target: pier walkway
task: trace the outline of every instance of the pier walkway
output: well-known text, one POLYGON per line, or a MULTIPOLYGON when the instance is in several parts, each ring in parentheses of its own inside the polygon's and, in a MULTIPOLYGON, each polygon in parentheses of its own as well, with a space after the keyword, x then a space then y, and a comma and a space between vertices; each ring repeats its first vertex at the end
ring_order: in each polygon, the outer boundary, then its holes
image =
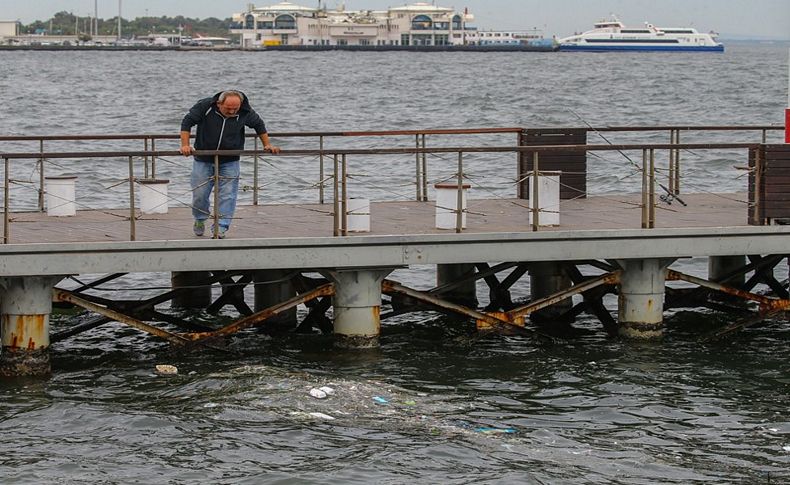
MULTIPOLYGON (((758 302, 761 316, 790 307, 787 290, 772 277, 772 269, 789 253, 790 227, 781 224, 790 218, 790 199, 783 194, 790 156, 784 146, 759 143, 680 144, 673 128, 672 143, 590 145, 549 143, 512 146, 426 148, 418 133, 417 148, 286 150, 280 155, 321 157, 321 189, 331 193, 326 203, 239 205, 227 240, 193 236, 190 207, 171 207, 166 214, 140 214, 133 197, 139 176, 134 160, 152 160, 176 154, 152 150, 90 154, 54 152, 0 154, 5 161, 4 243, 0 247, 0 306, 3 317, 3 374, 36 373, 50 365, 37 361, 49 345, 48 320, 52 300, 72 303, 176 343, 195 341, 234 332, 292 311, 298 305, 307 305, 313 318, 333 307, 334 332, 340 348, 378 346, 382 293, 415 301, 474 318, 480 327, 527 332, 524 318, 540 311, 565 318, 586 310, 598 316, 608 333, 637 338, 661 337, 666 280, 682 280, 758 302), (227 328, 200 333, 171 333, 145 323, 143 313, 120 313, 121 306, 90 296, 90 285, 74 293, 52 288, 66 276, 90 273, 164 272, 173 272, 173 294, 223 281, 232 286, 256 283, 255 312, 225 287, 219 300, 198 305, 215 309, 234 301, 243 318, 227 328), (71 217, 49 217, 42 211, 11 211, 9 198, 10 162, 39 160, 43 197, 44 160, 94 156, 129 157, 129 208, 79 210, 71 217), (373 200, 370 205, 370 232, 348 233, 346 156, 415 155, 415 200, 373 200), (681 190, 690 177, 679 162, 681 153, 735 149, 742 155, 731 163, 743 169, 742 191, 724 192, 681 190), (642 181, 642 192, 594 193, 587 189, 586 155, 598 151, 642 153, 640 162, 629 161, 642 181), (463 184, 471 184, 465 209, 452 208, 459 224, 453 230, 435 228, 436 203, 429 199, 426 154, 457 155, 457 172, 451 178, 461 201, 463 184), (515 153, 518 165, 514 179, 519 197, 489 197, 468 178, 462 161, 468 153, 515 153), (437 288, 420 292, 385 279, 391 271, 411 265, 437 265, 437 288), (562 188, 566 193, 555 207, 539 207, 527 198, 540 187, 526 178, 536 172, 540 175, 563 170, 562 188), (707 256, 711 262, 709 281, 684 275, 668 268, 676 259, 707 256), (511 303, 508 288, 528 272, 533 301, 519 308, 511 303), (486 312, 476 310, 475 281, 485 279, 495 296, 486 312), (601 298, 612 291, 620 295, 616 322, 603 306, 601 298), (529 218, 559 211, 560 225, 536 225, 529 218), (756 284, 765 283, 774 291, 772 298, 751 292, 756 284), (669 166, 657 167, 655 151, 669 151, 669 166), (319 272, 325 280, 310 283, 298 274, 319 272), (595 271, 583 275, 578 268, 586 264, 595 271), (324 171, 324 158, 333 162, 334 168, 324 171), (513 269, 501 282, 496 274, 513 269)), ((140 305, 152 307, 175 297, 165 296, 140 305)), ((256 157, 255 188, 257 182, 257 151, 238 153, 256 157)))

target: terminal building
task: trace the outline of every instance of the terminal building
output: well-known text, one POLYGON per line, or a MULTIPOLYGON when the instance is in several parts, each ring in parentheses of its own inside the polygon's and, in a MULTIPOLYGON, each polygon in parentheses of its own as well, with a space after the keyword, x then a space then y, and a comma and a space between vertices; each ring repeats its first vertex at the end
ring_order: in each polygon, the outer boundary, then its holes
POLYGON ((19 34, 19 21, 4 21, 0 20, 0 39, 4 39, 8 37, 13 37, 19 34))
POLYGON ((248 11, 234 15, 231 33, 239 35, 242 48, 254 48, 272 46, 426 46, 475 45, 481 41, 477 29, 469 24, 475 18, 467 11, 459 12, 451 8, 437 6, 427 3, 417 3, 380 11, 366 10, 348 11, 342 6, 335 10, 330 10, 323 6, 316 8, 301 6, 286 1, 278 4, 265 7, 248 6, 248 11))

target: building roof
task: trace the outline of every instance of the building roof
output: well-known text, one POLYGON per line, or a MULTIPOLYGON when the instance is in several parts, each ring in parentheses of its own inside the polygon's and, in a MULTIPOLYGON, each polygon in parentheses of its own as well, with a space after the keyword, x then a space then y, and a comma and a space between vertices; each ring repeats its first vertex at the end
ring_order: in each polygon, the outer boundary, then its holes
POLYGON ((297 5, 289 2, 282 2, 277 4, 265 7, 256 7, 253 11, 259 12, 276 13, 274 12, 293 13, 299 12, 302 13, 311 13, 319 11, 317 8, 314 8, 297 5))
POLYGON ((440 7, 424 2, 419 2, 411 5, 407 5, 400 7, 392 7, 388 10, 398 12, 429 12, 440 13, 452 12, 455 10, 451 8, 440 7))

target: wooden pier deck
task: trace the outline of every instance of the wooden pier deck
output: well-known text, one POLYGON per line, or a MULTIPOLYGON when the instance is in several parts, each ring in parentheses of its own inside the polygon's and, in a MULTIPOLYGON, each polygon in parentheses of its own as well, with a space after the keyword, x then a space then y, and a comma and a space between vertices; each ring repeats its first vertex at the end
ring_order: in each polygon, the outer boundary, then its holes
MULTIPOLYGON (((50 243, 88 243, 130 241, 129 209, 79 211, 73 217, 51 217, 39 212, 13 213, 10 244, 50 243)), ((235 239, 304 238, 333 237, 332 204, 295 204, 291 205, 275 205, 239 206, 228 238, 235 239)), ((685 207, 676 201, 669 205, 661 202, 656 211, 656 228, 693 228, 742 227, 748 225, 747 194, 743 193, 723 194, 683 194, 685 207)), ((560 201, 560 226, 542 226, 540 232, 641 229, 640 194, 593 197, 560 201)), ((434 228, 435 207, 433 202, 400 201, 396 202, 373 202, 371 208, 371 233, 349 233, 349 236, 366 236, 454 234, 453 230, 441 230, 434 228)), ((466 234, 505 233, 532 233, 528 220, 528 201, 519 199, 469 199, 466 234)), ((209 238, 210 220, 207 226, 207 235, 201 238, 192 235, 192 212, 186 207, 170 208, 167 214, 143 215, 136 220, 136 241, 171 241, 209 238)))
POLYGON ((746 194, 684 194, 685 207, 676 202, 656 210, 656 228, 642 229, 638 194, 561 201, 561 226, 530 230, 526 200, 512 199, 470 200, 466 231, 435 230, 435 203, 409 201, 372 203, 372 232, 333 237, 332 204, 240 206, 227 239, 217 240, 192 235, 192 217, 188 208, 171 208, 168 214, 144 216, 136 222, 136 241, 130 241, 128 209, 79 211, 76 216, 55 218, 39 212, 13 213, 9 244, 0 245, 0 276, 59 275, 87 273, 275 269, 336 269, 370 267, 400 267, 418 264, 447 264, 486 261, 575 261, 598 259, 682 258, 686 257, 749 254, 785 254, 790 246, 790 226, 748 226, 746 194))

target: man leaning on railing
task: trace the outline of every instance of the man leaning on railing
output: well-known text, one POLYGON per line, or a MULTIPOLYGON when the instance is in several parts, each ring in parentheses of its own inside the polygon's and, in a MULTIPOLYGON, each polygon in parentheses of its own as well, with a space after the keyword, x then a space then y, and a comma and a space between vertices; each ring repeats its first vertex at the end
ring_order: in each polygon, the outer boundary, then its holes
MULTIPOLYGON (((238 91, 229 90, 218 93, 212 97, 202 99, 193 106, 182 120, 180 133, 181 145, 180 152, 185 156, 191 155, 197 150, 244 150, 244 134, 245 126, 253 129, 262 141, 264 150, 277 154, 281 150, 271 144, 264 122, 250 105, 246 96, 238 91), (191 128, 197 125, 194 147, 190 145, 190 136, 191 128)), ((193 231, 196 236, 202 236, 205 231, 205 222, 209 215, 210 198, 214 185, 215 169, 213 156, 194 156, 191 184, 193 194, 192 211, 194 220, 193 231)), ((213 209, 219 213, 217 233, 219 238, 224 238, 231 224, 237 200, 240 170, 239 156, 219 156, 219 204, 213 209)))

